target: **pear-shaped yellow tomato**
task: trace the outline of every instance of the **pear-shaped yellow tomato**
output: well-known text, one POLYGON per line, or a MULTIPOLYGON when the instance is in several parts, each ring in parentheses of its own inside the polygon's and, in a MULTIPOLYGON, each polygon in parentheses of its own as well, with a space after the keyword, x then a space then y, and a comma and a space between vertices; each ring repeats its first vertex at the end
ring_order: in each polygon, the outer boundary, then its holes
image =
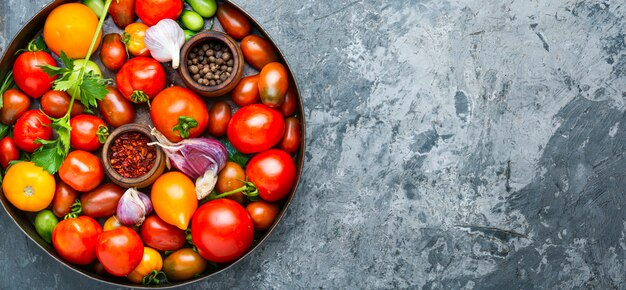
POLYGON ((183 230, 186 230, 192 217, 198 206, 198 202, 196 198, 195 186, 191 179, 179 172, 169 172, 159 177, 152 186, 151 199, 155 212, 162 220, 183 230))
MULTIPOLYGON (((62 50, 69 58, 76 59, 85 58, 92 40, 96 32, 99 20, 95 13, 86 6, 80 3, 70 3, 59 6, 50 13, 45 22, 43 35, 46 44, 52 52, 59 56, 62 50)), ((95 52, 101 41, 102 32, 100 31, 94 49, 95 52)))
POLYGON ((8 200, 17 208, 24 211, 35 212, 42 210, 49 206, 54 196, 56 184, 53 176, 42 168, 31 162, 20 162, 10 167, 5 176, 2 185, 3 192, 8 200))
POLYGON ((144 278, 145 277, 151 274, 155 271, 161 271, 163 264, 163 260, 160 253, 154 249, 148 247, 144 247, 144 251, 142 260, 138 266, 129 274, 128 273, 127 277, 130 281, 139 284, 141 284, 144 278))

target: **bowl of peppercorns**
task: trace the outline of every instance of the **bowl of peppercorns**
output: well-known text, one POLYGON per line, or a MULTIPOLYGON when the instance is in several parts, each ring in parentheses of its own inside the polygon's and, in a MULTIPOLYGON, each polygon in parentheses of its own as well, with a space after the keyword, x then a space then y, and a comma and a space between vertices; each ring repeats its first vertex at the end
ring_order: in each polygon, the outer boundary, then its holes
POLYGON ((182 79, 187 86, 200 95, 207 97, 215 97, 224 95, 231 91, 239 83, 244 71, 244 61, 243 54, 237 42, 225 33, 217 31, 207 31, 196 35, 186 42, 181 51, 181 65, 179 68, 179 73, 182 79))

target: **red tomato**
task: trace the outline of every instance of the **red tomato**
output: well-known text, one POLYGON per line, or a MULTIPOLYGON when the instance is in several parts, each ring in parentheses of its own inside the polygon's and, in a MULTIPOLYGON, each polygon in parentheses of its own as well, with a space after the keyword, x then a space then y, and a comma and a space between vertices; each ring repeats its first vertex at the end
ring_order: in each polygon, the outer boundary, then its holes
POLYGON ((240 46, 245 59, 249 64, 258 70, 262 70, 263 67, 269 63, 279 61, 278 53, 276 51, 273 45, 268 41, 263 38, 256 35, 247 35, 241 42, 240 46))
POLYGON ((108 86, 107 89, 108 93, 103 99, 98 101, 98 107, 101 114, 107 123, 114 127, 118 127, 126 124, 133 123, 135 119, 136 111, 132 103, 123 97, 119 91, 114 86, 108 86))
POLYGON ((27 51, 20 54, 20 55, 16 60, 13 67, 14 80, 19 89, 34 98, 39 98, 52 87, 52 83, 56 78, 55 76, 51 77, 43 71, 40 67, 45 65, 56 66, 56 62, 49 53, 42 51, 27 51))
POLYGON ((51 122, 40 110, 30 110, 23 114, 17 121, 14 128, 14 140, 18 147, 24 151, 31 153, 43 145, 34 142, 38 139, 49 140, 52 138, 52 131, 51 122))
POLYGON ((119 28, 124 29, 130 24, 135 22, 136 18, 135 11, 135 0, 115 0, 117 1, 112 1, 109 9, 109 13, 114 22, 119 28))
POLYGON ((290 117, 285 120, 285 132, 283 138, 279 144, 279 148, 284 151, 291 154, 297 151, 300 145, 300 141, 301 137, 299 120, 294 117, 290 117))
POLYGON ((92 218, 86 216, 82 216, 77 218, 63 220, 57 224, 52 233, 52 243, 58 254, 70 263, 80 265, 86 265, 92 262, 96 259, 96 244, 99 236, 102 232, 102 228, 99 223, 92 218))
POLYGON ((166 74, 161 64, 157 61, 151 58, 145 57, 135 57, 125 63, 117 74, 116 79, 117 87, 124 97, 136 103, 146 102, 152 99, 161 91, 165 88, 166 82, 166 74))
POLYGON ((139 264, 142 260, 144 249, 141 239, 137 233, 128 227, 123 226, 112 230, 102 232, 97 240, 96 254, 99 260, 103 265, 107 272, 115 276, 125 276, 132 272, 139 264))
POLYGON ((4 137, 0 142, 0 164, 4 170, 7 168, 10 161, 17 160, 20 158, 20 151, 15 142, 11 137, 4 137))
POLYGON ((16 89, 12 88, 5 91, 2 96, 3 104, 0 110, 0 121, 6 125, 13 125, 18 118, 22 116, 25 112, 29 110, 30 104, 30 99, 28 96, 16 89))
POLYGON ((74 189, 81 192, 86 192, 98 187, 104 176, 102 163, 98 157, 88 152, 80 150, 75 150, 77 151, 70 152, 59 168, 59 177, 67 184, 74 189))
POLYGON ((75 117, 70 120, 71 131, 70 136, 70 146, 76 149, 88 151, 93 151, 98 149, 102 146, 103 142, 99 142, 105 140, 108 135, 108 130, 104 121, 99 118, 92 115, 83 114, 75 117))
POLYGON ((117 70, 121 68, 123 64, 127 61, 127 52, 124 44, 119 34, 117 33, 111 33, 104 36, 100 56, 102 62, 105 67, 111 70, 117 70))
POLYGON ((222 3, 217 8, 216 15, 225 32, 232 37, 239 40, 250 34, 251 28, 250 22, 245 15, 241 13, 229 4, 222 3))
POLYGON ((85 215, 95 218, 104 218, 109 217, 115 214, 117 209, 118 203, 126 190, 123 188, 113 183, 106 183, 87 193, 82 194, 80 199, 83 211, 85 215))
POLYGON ((261 104, 253 104, 242 108, 233 115, 229 123, 227 133, 228 138, 232 145, 240 152, 246 154, 261 152, 270 148, 277 144, 281 139, 284 133, 285 125, 282 115, 276 110, 261 104))
POLYGON ((160 20, 167 19, 177 20, 181 14, 183 9, 183 0, 137 0, 136 3, 135 11, 137 15, 143 22, 149 26, 153 26, 159 22, 160 20))
POLYGON ((259 196, 263 199, 269 201, 277 201, 285 197, 291 190, 296 178, 296 168, 295 163, 289 154, 281 150, 276 149, 272 149, 260 153, 254 156, 249 162, 246 169, 246 174, 249 180, 254 183, 259 191, 259 196))
MULTIPOLYGON (((45 93, 41 99, 41 107, 44 113, 53 118, 61 118, 66 115, 69 108, 71 97, 68 93, 61 91, 52 90, 45 93)), ((84 113, 84 107, 81 102, 75 101, 73 104, 72 109, 70 113, 70 117, 74 117, 84 113)))
POLYGON ((62 182, 57 182, 55 192, 52 203, 52 209, 54 214, 58 217, 62 218, 71 212, 71 208, 78 198, 79 193, 66 184, 62 182))
POLYGON ((289 80, 286 68, 281 64, 277 62, 273 62, 264 66, 259 75, 259 81, 258 85, 261 101, 266 105, 273 108, 278 108, 284 103, 286 94, 289 86, 289 80))
POLYGON ((245 207, 250 216, 252 220, 255 229, 259 231, 263 231, 269 228, 273 223, 279 211, 279 207, 275 204, 263 201, 256 201, 252 202, 245 207))
POLYGON ((173 251, 182 248, 186 242, 186 232, 173 225, 168 224, 156 215, 151 215, 146 218, 141 227, 140 232, 141 237, 145 244, 155 249, 162 251, 173 251))
POLYGON ((207 202, 196 211, 192 219, 191 231, 194 244, 197 248, 200 255, 209 261, 217 263, 225 263, 232 262, 241 257, 248 251, 252 244, 254 237, 254 229, 252 221, 247 211, 237 202, 227 199, 218 199, 207 202))
POLYGON ((283 114, 284 117, 288 117, 293 115, 295 111, 297 103, 295 90, 293 85, 290 85, 285 96, 285 98, 284 102, 280 108, 279 107, 279 111, 283 114))
POLYGON ((231 118, 231 108, 229 104, 220 100, 219 102, 214 103, 209 112, 209 123, 208 130, 211 135, 216 137, 220 137, 226 134, 228 124, 231 118))
POLYGON ((185 88, 174 86, 166 89, 159 93, 151 104, 150 116, 156 129, 165 135, 171 142, 179 142, 183 139, 181 136, 181 129, 174 129, 180 121, 179 117, 191 117, 197 122, 197 126, 188 128, 188 138, 194 138, 200 136, 207 127, 209 121, 208 110, 203 100, 193 92, 185 88))
POLYGON ((249 76, 242 78, 238 84, 231 93, 232 98, 235 104, 236 104, 240 107, 242 107, 256 103, 260 103, 260 96, 258 86, 259 75, 257 74, 255 75, 249 76))

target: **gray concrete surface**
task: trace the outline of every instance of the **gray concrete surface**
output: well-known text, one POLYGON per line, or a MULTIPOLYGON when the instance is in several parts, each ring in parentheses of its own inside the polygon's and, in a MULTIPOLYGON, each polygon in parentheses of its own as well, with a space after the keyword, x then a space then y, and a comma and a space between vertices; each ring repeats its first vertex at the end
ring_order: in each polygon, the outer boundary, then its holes
MULTIPOLYGON (((265 245, 233 269, 189 289, 400 288, 451 289, 626 289, 626 110, 626 6, 622 1, 576 0, 535 1, 457 0, 431 1, 278 0, 272 1, 236 0, 261 22, 282 48, 293 67, 301 85, 308 124, 306 163, 300 191, 282 224, 265 245)), ((0 288, 75 289, 108 289, 58 265, 23 235, 4 212, 0 216, 0 288)), ((27 18, 49 1, 3 0, 0 4, 0 48, 4 47, 27 18)))

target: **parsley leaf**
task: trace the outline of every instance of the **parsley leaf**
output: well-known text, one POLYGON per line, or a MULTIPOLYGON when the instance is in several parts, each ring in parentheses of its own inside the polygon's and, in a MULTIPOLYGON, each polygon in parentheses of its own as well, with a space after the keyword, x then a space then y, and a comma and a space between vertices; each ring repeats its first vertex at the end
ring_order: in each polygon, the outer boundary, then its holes
POLYGON ((228 139, 224 138, 220 139, 220 140, 224 145, 228 153, 228 160, 236 163, 242 167, 243 168, 245 168, 247 163, 251 157, 251 155, 247 155, 240 152, 235 149, 228 139))
POLYGON ((12 71, 7 74, 1 87, 0 88, 0 110, 3 106, 3 100, 2 96, 6 90, 13 86, 13 75, 12 71))
POLYGON ((43 168, 51 174, 55 174, 58 170, 68 153, 59 154, 58 146, 59 142, 58 139, 52 142, 41 147, 34 152, 31 157, 31 161, 37 165, 43 168))

